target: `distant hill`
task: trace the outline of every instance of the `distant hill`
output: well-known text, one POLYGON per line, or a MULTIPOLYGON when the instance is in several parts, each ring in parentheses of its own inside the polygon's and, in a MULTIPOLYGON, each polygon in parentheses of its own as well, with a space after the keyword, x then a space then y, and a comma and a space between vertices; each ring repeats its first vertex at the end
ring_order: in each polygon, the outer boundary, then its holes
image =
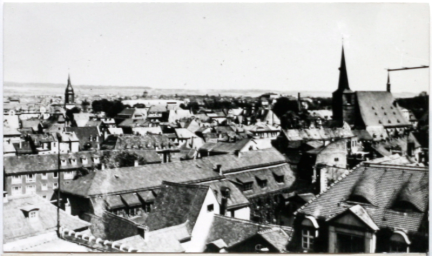
MULTIPOLYGON (((116 95, 141 95, 145 89, 148 91, 149 95, 158 95, 177 94, 202 95, 207 94, 211 95, 238 96, 242 96, 257 97, 263 94, 270 93, 276 93, 286 95, 292 95, 296 97, 298 92, 300 92, 302 97, 332 97, 332 91, 307 91, 303 90, 299 91, 287 90, 288 91, 280 90, 269 91, 268 89, 259 90, 255 89, 245 90, 236 89, 226 90, 220 90, 214 89, 210 90, 194 89, 176 89, 154 88, 146 86, 139 86, 99 85, 73 85, 76 94, 83 95, 105 95, 109 94, 116 95)), ((3 90, 4 96, 13 95, 63 95, 67 84, 39 83, 26 83, 4 82, 3 90)), ((395 98, 407 98, 416 96, 418 94, 405 92, 403 93, 394 93, 395 98)))

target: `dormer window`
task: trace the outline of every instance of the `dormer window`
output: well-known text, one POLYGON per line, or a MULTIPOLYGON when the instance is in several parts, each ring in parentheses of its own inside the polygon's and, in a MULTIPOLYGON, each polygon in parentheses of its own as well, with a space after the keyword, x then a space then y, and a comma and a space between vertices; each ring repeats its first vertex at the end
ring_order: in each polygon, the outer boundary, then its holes
POLYGON ((23 211, 24 216, 30 220, 34 220, 38 218, 38 217, 39 208, 33 205, 27 205, 22 208, 21 209, 22 213, 23 211))
POLYGON ((22 183, 22 179, 20 175, 15 175, 13 176, 12 177, 12 184, 20 184, 22 183))
POLYGON ((95 156, 93 157, 93 161, 95 164, 99 164, 100 163, 100 159, 99 156, 95 156))
POLYGON ((75 158, 71 158, 70 160, 72 165, 77 165, 77 160, 75 158))
POLYGON ((81 159, 82 164, 85 165, 88 163, 88 160, 84 155, 81 159))
POLYGON ((278 170, 279 171, 274 171, 273 174, 276 182, 280 184, 283 184, 284 182, 284 174, 283 172, 278 170))
POLYGON ((267 186, 267 177, 266 179, 265 175, 257 175, 256 177, 258 185, 262 188, 266 188, 267 186))
POLYGON ((390 238, 390 241, 389 252, 403 252, 408 253, 409 251, 409 246, 411 243, 410 239, 404 231, 395 231, 390 238))
POLYGON ((241 183, 241 190, 245 192, 246 191, 251 191, 253 188, 253 178, 249 177, 241 177, 236 179, 241 183))
POLYGON ((351 194, 348 199, 348 201, 356 202, 357 203, 370 204, 374 204, 376 192, 375 185, 376 182, 373 176, 365 176, 367 177, 362 177, 356 184, 351 194))
POLYGON ((35 174, 28 174, 26 177, 26 182, 29 183, 31 182, 35 182, 36 180, 35 174))
POLYGON ((66 166, 67 164, 67 163, 66 159, 61 159, 61 166, 66 166))

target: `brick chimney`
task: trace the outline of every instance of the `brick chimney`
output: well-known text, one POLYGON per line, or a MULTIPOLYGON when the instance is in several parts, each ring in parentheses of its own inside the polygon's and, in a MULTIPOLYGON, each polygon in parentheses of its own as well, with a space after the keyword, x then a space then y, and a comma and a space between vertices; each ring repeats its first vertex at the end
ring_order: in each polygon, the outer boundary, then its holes
POLYGON ((221 186, 221 197, 222 195, 221 201, 220 214, 223 216, 225 216, 227 209, 228 200, 230 197, 230 189, 227 187, 223 186, 222 188, 221 186))

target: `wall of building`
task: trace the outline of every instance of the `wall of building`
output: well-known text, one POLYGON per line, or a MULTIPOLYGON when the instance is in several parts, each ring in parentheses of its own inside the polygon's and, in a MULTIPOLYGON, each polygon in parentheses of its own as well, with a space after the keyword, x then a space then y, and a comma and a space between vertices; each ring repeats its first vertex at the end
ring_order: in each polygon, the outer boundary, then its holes
MULTIPOLYGON (((43 173, 33 173, 34 177, 34 181, 30 181, 26 177, 30 174, 8 175, 6 176, 6 180, 5 187, 7 192, 10 197, 19 196, 25 194, 36 194, 48 200, 52 200, 55 196, 54 195, 55 190, 58 186, 59 179, 54 177, 54 172, 45 172, 46 176, 44 178, 43 173), (12 176, 16 176, 20 177, 15 181, 21 181, 19 182, 12 182, 12 176), (35 188, 31 190, 30 186, 34 186, 35 188), (17 193, 15 187, 19 188, 17 193)), ((62 180, 68 179, 72 179, 75 175, 76 171, 72 170, 67 172, 62 172, 60 173, 62 180)))
POLYGON ((208 237, 215 213, 220 213, 220 207, 216 198, 214 194, 210 188, 208 191, 202 207, 200 211, 199 216, 193 229, 191 237, 191 241, 183 244, 182 245, 185 249, 186 252, 202 252, 205 250, 207 237, 208 237), (213 204, 214 209, 212 212, 208 212, 207 205, 213 204))
POLYGON ((233 217, 241 219, 250 220, 250 207, 244 207, 242 208, 237 209, 233 210, 230 210, 230 217, 233 217))

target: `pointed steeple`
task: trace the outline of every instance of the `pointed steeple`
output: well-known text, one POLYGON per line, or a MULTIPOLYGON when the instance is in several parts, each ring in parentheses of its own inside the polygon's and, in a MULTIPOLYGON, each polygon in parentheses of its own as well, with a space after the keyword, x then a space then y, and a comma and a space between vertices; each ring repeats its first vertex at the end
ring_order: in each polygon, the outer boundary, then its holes
POLYGON ((73 92, 73 88, 71 84, 70 78, 70 74, 68 74, 68 78, 66 92, 73 92))
POLYGON ((343 45, 342 47, 342 51, 341 64, 339 69, 340 71, 339 81, 338 90, 342 92, 346 90, 351 91, 349 86, 347 70, 345 61, 344 50, 343 45))
POLYGON ((65 92, 65 105, 68 104, 73 104, 74 102, 74 92, 73 88, 71 84, 70 77, 69 73, 68 76, 67 86, 65 92))
POLYGON ((387 88, 387 92, 391 92, 391 88, 390 79, 389 73, 388 71, 388 75, 387 88))

